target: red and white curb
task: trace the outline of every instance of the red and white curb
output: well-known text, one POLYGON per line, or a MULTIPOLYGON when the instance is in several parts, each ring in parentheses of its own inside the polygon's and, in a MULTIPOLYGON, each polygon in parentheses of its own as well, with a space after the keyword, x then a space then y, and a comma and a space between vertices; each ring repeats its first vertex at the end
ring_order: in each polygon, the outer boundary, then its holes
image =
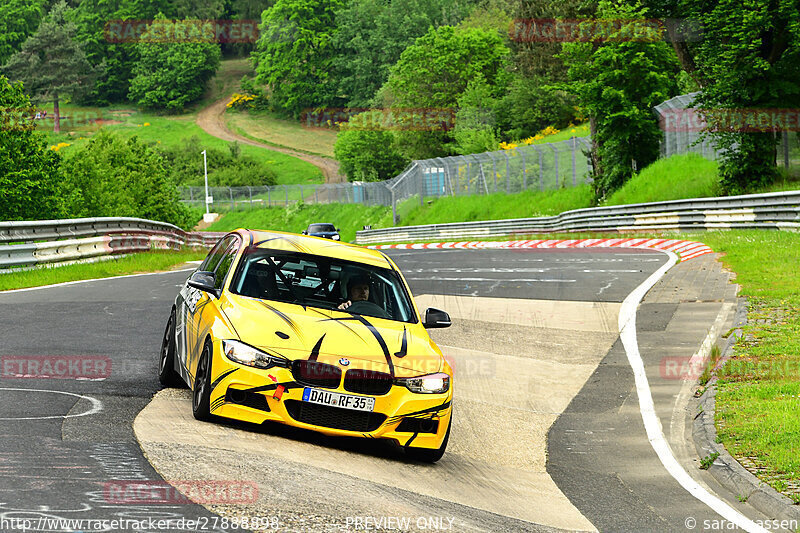
POLYGON ((681 262, 713 252, 710 247, 700 242, 680 240, 634 238, 606 238, 602 239, 541 240, 495 241, 467 241, 459 242, 374 245, 367 247, 374 249, 474 249, 497 248, 517 249, 536 248, 624 248, 651 249, 673 252, 679 256, 681 262))

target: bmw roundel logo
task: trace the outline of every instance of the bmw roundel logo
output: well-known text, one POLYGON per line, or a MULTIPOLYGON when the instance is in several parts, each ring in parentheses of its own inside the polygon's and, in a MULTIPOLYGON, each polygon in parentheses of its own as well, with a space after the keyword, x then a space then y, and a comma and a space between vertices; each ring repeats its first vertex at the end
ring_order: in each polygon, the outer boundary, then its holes
POLYGON ((346 367, 350 365, 350 361, 349 360, 345 358, 341 358, 338 363, 342 366, 346 367))

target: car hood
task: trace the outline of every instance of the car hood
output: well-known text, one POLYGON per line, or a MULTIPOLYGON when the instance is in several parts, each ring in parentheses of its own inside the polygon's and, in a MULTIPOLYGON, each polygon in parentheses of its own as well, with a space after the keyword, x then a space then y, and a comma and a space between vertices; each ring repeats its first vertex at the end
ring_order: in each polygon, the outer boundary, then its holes
POLYGON ((390 373, 397 377, 417 376, 441 371, 443 364, 441 353, 420 323, 412 324, 330 310, 258 299, 229 294, 228 303, 223 309, 239 336, 241 341, 263 350, 278 354, 291 360, 311 358, 316 352, 316 360, 349 369, 361 368, 390 373), (339 363, 343 358, 348 360, 348 366, 339 363))

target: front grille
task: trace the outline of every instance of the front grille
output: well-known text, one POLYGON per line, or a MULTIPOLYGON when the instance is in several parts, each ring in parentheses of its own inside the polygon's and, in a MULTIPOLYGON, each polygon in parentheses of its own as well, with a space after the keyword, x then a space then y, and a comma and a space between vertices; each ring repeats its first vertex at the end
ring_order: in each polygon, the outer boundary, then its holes
POLYGON ((225 402, 234 403, 260 410, 269 412, 270 410, 266 397, 262 394, 230 388, 226 390, 226 395, 225 402))
POLYGON ((340 368, 332 365, 305 360, 295 360, 292 364, 292 374, 295 381, 310 386, 326 388, 338 388, 341 381, 342 372, 340 368))
POLYGON ((437 433, 439 422, 438 420, 424 419, 409 417, 403 419, 396 429, 397 432, 420 433, 437 433))
POLYGON ((377 430, 386 419, 386 415, 379 413, 358 411, 327 406, 313 404, 296 400, 286 400, 285 404, 287 411, 292 418, 299 422, 334 429, 363 432, 371 432, 377 430))
POLYGON ((372 395, 382 395, 388 393, 391 388, 393 381, 392 376, 388 373, 359 369, 351 369, 346 372, 343 385, 345 390, 351 392, 372 395))

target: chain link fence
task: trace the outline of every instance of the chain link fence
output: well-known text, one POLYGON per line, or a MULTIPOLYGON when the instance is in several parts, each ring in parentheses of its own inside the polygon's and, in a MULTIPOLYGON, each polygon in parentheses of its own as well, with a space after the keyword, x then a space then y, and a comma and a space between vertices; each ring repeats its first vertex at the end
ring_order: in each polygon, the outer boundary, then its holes
MULTIPOLYGON (((703 130, 707 127, 706 121, 694 106, 694 100, 701 93, 695 92, 674 97, 658 105, 654 109, 664 135, 660 144, 661 157, 669 157, 673 155, 693 152, 711 160, 718 160, 723 152, 703 130)), ((800 138, 796 132, 780 131, 775 133, 777 146, 776 163, 788 171, 800 171, 800 138)), ((735 110, 722 110, 716 110, 716 117, 723 120, 735 117, 737 112, 747 112, 757 119, 765 113, 772 120, 785 118, 789 110, 767 109, 735 110)), ((747 131, 749 117, 739 116, 744 120, 738 125, 747 131)), ((731 121, 727 125, 733 125, 731 121)))
MULTIPOLYGON (((397 203, 417 196, 422 205, 428 197, 490 194, 499 192, 514 193, 526 190, 544 190, 572 187, 589 182, 589 137, 574 137, 562 142, 521 146, 508 150, 414 161, 397 177, 383 182, 357 182, 338 184, 317 184, 237 187, 209 187, 209 208, 216 212, 275 206, 285 207, 298 202, 309 203, 352 203, 392 206, 396 221, 397 203)), ((205 187, 179 187, 181 200, 190 205, 202 207, 206 204, 205 187)))
MULTIPOLYGON (((357 182, 338 184, 318 184, 240 187, 214 187, 209 189, 209 207, 216 212, 274 206, 288 206, 295 203, 354 203, 393 206, 393 220, 397 223, 397 203, 416 198, 422 206, 426 199, 444 196, 481 195, 496 193, 515 193, 527 190, 540 191, 573 187, 591 182, 590 137, 574 137, 561 142, 518 146, 514 149, 413 161, 400 175, 383 182, 357 182)), ((723 153, 702 133, 706 123, 692 106, 698 92, 674 97, 653 108, 664 134, 661 144, 661 157, 694 152, 714 161, 723 153)), ((797 134, 782 131, 776 161, 786 169, 800 170, 800 139, 797 134)), ((181 187, 180 192, 183 202, 202 208, 206 202, 204 187, 181 187)))

